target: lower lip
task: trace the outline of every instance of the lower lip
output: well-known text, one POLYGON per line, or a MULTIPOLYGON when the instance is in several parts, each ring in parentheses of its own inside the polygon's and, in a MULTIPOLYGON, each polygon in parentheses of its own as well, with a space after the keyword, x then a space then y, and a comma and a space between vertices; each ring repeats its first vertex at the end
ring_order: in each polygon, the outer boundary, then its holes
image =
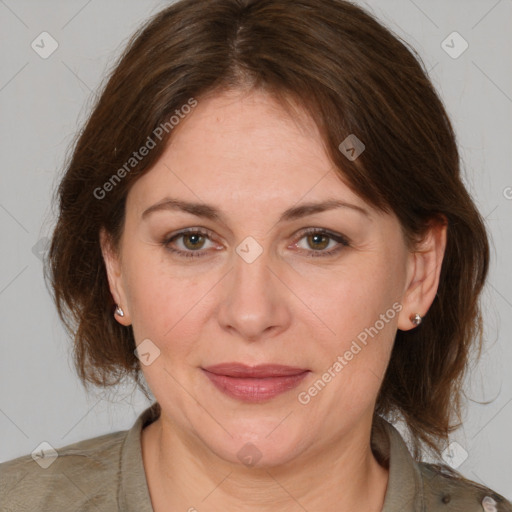
POLYGON ((268 400, 278 395, 297 387, 301 381, 305 378, 309 371, 306 371, 300 374, 288 376, 260 378, 238 378, 219 375, 203 370, 203 371, 213 384, 221 391, 227 395, 246 402, 260 402, 268 400))

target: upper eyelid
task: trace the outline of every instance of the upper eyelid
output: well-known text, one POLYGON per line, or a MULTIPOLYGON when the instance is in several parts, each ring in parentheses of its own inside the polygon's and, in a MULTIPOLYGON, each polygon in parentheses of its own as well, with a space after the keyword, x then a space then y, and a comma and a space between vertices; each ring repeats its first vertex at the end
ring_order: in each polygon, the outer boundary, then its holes
POLYGON ((211 231, 204 228, 186 228, 175 233, 168 235, 164 236, 164 242, 169 243, 183 236, 190 234, 199 234, 202 236, 204 236, 213 242, 216 237, 212 235, 211 231))

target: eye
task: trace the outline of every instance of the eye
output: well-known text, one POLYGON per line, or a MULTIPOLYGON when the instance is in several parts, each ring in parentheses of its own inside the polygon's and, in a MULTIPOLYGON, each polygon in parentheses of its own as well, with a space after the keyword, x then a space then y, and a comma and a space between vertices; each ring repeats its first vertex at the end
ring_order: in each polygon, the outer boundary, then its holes
POLYGON ((299 248, 308 252, 310 257, 315 257, 330 256, 338 253, 345 247, 350 245, 347 239, 343 235, 320 228, 311 228, 306 231, 301 233, 301 236, 295 244, 299 248), (307 246, 305 247, 300 245, 301 240, 305 240, 307 246))
MULTIPOLYGON (((188 228, 165 238, 162 243, 165 249, 179 257, 196 258, 208 255, 211 250, 219 250, 220 248, 215 246, 212 241, 213 236, 209 231, 201 228, 188 228)), ((343 235, 326 230, 322 228, 311 228, 301 232, 300 236, 292 246, 308 253, 308 257, 332 256, 336 254, 346 247, 350 246, 349 242, 343 235), (305 239, 306 246, 300 244, 305 239)))
POLYGON ((205 249, 211 249, 212 246, 208 246, 206 242, 212 243, 209 232, 205 230, 197 228, 191 228, 175 234, 163 240, 162 245, 169 251, 183 257, 198 257, 205 256, 209 252, 205 249), (177 248, 172 245, 175 244, 177 248))

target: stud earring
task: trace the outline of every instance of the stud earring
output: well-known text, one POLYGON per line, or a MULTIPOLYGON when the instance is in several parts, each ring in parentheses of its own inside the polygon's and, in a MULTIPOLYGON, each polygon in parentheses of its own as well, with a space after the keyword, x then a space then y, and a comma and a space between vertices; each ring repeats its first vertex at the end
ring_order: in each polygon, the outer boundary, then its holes
POLYGON ((115 310, 115 314, 116 314, 121 317, 124 317, 124 312, 120 306, 118 304, 115 310))
POLYGON ((422 316, 417 313, 415 314, 410 316, 410 321, 411 321, 413 325, 417 326, 421 324, 422 320, 422 316))

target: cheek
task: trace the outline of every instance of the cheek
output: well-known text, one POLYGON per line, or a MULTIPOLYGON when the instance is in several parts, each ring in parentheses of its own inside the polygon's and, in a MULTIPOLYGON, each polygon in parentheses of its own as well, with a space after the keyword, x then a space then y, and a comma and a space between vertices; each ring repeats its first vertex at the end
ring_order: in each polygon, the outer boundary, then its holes
POLYGON ((316 352, 321 355, 321 364, 317 360, 317 368, 321 368, 309 388, 302 389, 299 403, 304 404, 312 416, 322 416, 325 410, 330 410, 329 416, 325 418, 325 427, 334 431, 350 417, 358 417, 365 414, 373 408, 388 364, 396 331, 396 324, 401 306, 396 300, 396 294, 388 286, 389 280, 385 278, 364 279, 357 271, 346 275, 344 280, 330 286, 328 295, 337 299, 326 301, 318 300, 316 304, 320 317, 325 318, 334 333, 320 337, 316 341, 321 348, 316 352), (323 304, 324 310, 319 308, 323 304))
POLYGON ((125 286, 135 339, 139 342, 148 337, 161 347, 171 339, 180 339, 180 345, 173 344, 173 350, 186 349, 187 340, 195 338, 202 319, 206 318, 206 308, 208 304, 208 290, 212 289, 217 280, 211 271, 199 275, 192 267, 185 268, 175 265, 171 266, 164 250, 138 245, 140 246, 127 248, 124 266, 125 276, 125 286))
MULTIPOLYGON (((400 301, 400 284, 396 281, 401 272, 402 260, 386 258, 375 254, 355 254, 343 269, 330 275, 328 279, 316 279, 317 288, 310 288, 309 293, 311 309, 329 328, 327 335, 319 337, 316 341, 321 348, 318 352, 322 354, 322 369, 337 376, 328 385, 332 391, 325 394, 325 399, 334 401, 333 408, 339 399, 348 407, 361 408, 367 407, 376 395, 388 363, 394 340, 399 313, 402 308, 400 301), (316 293, 311 293, 311 289, 317 289, 316 293)), ((328 381, 330 376, 323 373, 325 379, 321 376, 322 380, 328 381)))
MULTIPOLYGON (((297 282, 297 295, 304 297, 304 301, 315 314, 329 329, 329 338, 344 342, 357 336, 358 333, 371 326, 396 303, 400 301, 401 282, 399 278, 403 267, 401 260, 388 258, 376 253, 354 253, 349 257, 336 269, 323 269, 312 272, 300 272, 301 276, 297 282)), ((396 322, 395 310, 391 309, 388 316, 392 325, 396 322)), ((387 332, 390 328, 382 329, 387 332)))

